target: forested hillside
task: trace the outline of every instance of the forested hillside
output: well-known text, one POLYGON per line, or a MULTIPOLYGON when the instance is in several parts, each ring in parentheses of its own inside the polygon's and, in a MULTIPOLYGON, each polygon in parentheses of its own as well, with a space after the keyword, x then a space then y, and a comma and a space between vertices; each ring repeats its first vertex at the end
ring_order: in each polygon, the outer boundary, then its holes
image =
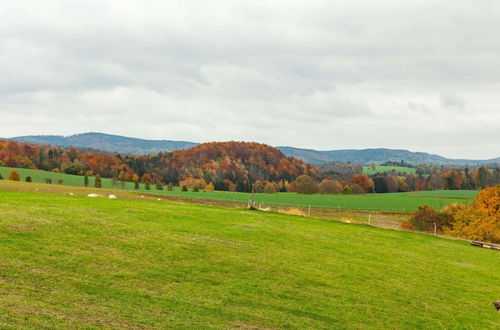
POLYGON ((96 152, 86 153, 73 148, 58 147, 47 145, 33 145, 10 141, 0 141, 0 166, 4 166, 37 169, 83 175, 87 173, 94 175, 98 174, 103 177, 114 177, 122 181, 133 181, 170 183, 177 184, 182 183, 190 186, 197 185, 202 189, 209 185, 211 189, 224 190, 251 191, 252 184, 258 180, 275 182, 283 185, 294 181, 299 175, 306 174, 316 178, 316 171, 312 166, 308 165, 297 159, 285 157, 278 149, 263 144, 239 142, 210 143, 199 145, 191 149, 140 156, 113 154, 105 154, 96 152))

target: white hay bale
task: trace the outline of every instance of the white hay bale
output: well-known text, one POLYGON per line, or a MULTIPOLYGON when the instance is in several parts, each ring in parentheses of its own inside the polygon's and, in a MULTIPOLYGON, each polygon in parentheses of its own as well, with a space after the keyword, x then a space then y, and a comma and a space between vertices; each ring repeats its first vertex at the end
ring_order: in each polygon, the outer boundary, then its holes
POLYGON ((74 193, 70 192, 69 194, 70 196, 74 196, 74 193))
POLYGON ((112 195, 110 195, 107 197, 111 199, 115 199, 118 197, 116 196, 111 194, 112 195))
POLYGON ((90 193, 92 194, 88 194, 87 197, 93 197, 91 198, 99 197, 99 195, 94 193, 90 193))

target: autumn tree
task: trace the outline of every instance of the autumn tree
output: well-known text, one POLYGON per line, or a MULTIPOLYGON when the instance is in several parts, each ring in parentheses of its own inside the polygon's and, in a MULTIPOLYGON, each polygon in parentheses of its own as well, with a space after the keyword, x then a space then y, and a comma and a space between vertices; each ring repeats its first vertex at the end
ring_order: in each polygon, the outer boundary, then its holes
POLYGON ((352 185, 357 185, 362 188, 363 192, 373 192, 374 190, 374 183, 367 175, 359 174, 353 177, 351 181, 352 185))
POLYGON ((472 207, 468 207, 457 211, 454 215, 453 222, 448 234, 455 236, 473 240, 488 241, 496 243, 500 243, 500 185, 486 188, 480 191, 472 207))
POLYGON ((328 179, 324 179, 319 185, 319 192, 322 194, 338 194, 342 192, 342 188, 341 184, 337 181, 332 180, 328 179))
POLYGON ((366 192, 360 185, 356 184, 353 184, 349 186, 350 189, 352 194, 365 194, 366 192))
POLYGON ((12 170, 9 174, 8 179, 14 181, 20 181, 20 176, 18 172, 14 170, 12 170))
POLYGON ((147 183, 151 184, 153 181, 151 175, 147 173, 145 173, 142 177, 141 182, 145 184, 147 183))
POLYGON ((310 176, 306 175, 300 175, 295 182, 296 184, 297 189, 297 193, 302 194, 314 194, 319 192, 319 187, 310 176))
POLYGON ((264 193, 271 194, 273 194, 277 192, 276 186, 273 183, 267 182, 264 188, 264 193))

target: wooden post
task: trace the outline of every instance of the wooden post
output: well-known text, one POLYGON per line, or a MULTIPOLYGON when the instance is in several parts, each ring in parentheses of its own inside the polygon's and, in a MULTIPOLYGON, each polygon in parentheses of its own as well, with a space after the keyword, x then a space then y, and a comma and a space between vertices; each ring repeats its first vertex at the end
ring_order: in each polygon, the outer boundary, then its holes
POLYGON ((435 222, 434 223, 434 235, 437 235, 437 226, 435 222))
POLYGON ((309 204, 308 212, 308 216, 310 216, 311 212, 311 207, 309 204))
POLYGON ((372 224, 371 223, 371 214, 369 214, 368 221, 368 225, 372 224))

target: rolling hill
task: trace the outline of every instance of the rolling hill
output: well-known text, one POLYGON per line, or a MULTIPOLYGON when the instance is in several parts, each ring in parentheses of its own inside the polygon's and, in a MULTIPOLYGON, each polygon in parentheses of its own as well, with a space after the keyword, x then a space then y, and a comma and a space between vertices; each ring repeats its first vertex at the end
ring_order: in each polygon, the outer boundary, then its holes
MULTIPOLYGON (((500 157, 486 160, 451 159, 436 155, 423 152, 412 152, 407 150, 385 149, 387 148, 364 149, 330 150, 322 151, 311 149, 305 149, 285 146, 278 147, 287 157, 294 157, 311 164, 318 163, 339 162, 363 165, 379 164, 388 161, 399 161, 403 160, 411 164, 454 165, 468 165, 472 166, 496 163, 500 163, 500 157)), ((196 146, 198 143, 186 141, 160 140, 150 140, 98 133, 83 133, 69 136, 45 135, 21 136, 7 139, 21 142, 47 144, 69 147, 69 146, 91 148, 109 152, 114 152, 128 154, 153 154, 164 151, 182 150, 196 146)))
POLYGON ((138 155, 141 154, 154 154, 160 152, 186 149, 198 145, 196 143, 185 141, 159 140, 148 140, 115 135, 90 132, 92 133, 85 133, 68 136, 46 135, 23 136, 7 139, 26 143, 41 144, 47 144, 68 147, 79 147, 92 148, 103 151, 138 155))

